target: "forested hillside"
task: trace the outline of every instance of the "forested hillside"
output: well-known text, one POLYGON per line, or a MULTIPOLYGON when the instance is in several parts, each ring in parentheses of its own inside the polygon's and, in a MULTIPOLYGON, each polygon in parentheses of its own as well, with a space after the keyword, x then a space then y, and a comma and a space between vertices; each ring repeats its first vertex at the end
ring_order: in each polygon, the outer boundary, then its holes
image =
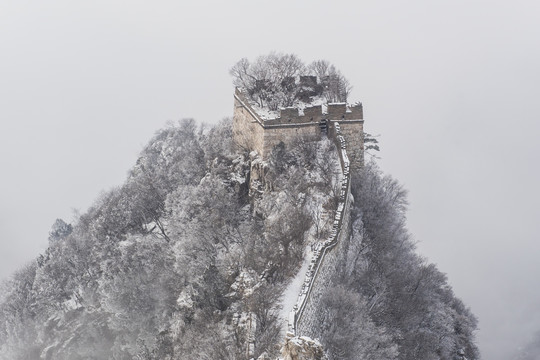
MULTIPOLYGON (((70 224, 59 219, 52 227, 46 252, 13 275, 11 280, 2 284, 0 302, 0 359, 53 359, 57 360, 98 359, 245 359, 251 321, 257 324, 254 336, 255 355, 277 359, 284 325, 279 318, 281 294, 301 265, 306 249, 330 230, 339 192, 338 158, 335 146, 327 139, 317 142, 298 142, 288 147, 278 146, 264 164, 255 155, 231 150, 231 121, 225 120, 211 128, 200 127, 192 120, 184 120, 158 132, 144 149, 124 184, 102 194, 91 208, 70 224), (257 181, 250 171, 252 162, 258 162, 257 181)), ((351 244, 332 288, 325 296, 325 310, 328 315, 320 339, 330 359, 453 359, 461 348, 469 359, 479 358, 474 341, 476 318, 453 293, 442 273, 416 254, 405 226, 406 196, 400 185, 371 164, 352 175, 354 200, 351 244)))

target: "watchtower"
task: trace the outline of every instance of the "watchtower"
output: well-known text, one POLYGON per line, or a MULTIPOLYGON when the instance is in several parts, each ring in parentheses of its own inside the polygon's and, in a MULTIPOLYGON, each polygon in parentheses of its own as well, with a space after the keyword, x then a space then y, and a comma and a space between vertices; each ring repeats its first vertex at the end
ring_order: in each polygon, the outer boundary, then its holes
POLYGON ((273 113, 259 107, 240 89, 236 88, 234 96, 233 137, 236 146, 252 151, 256 151, 264 159, 269 156, 273 148, 281 142, 287 144, 300 137, 309 140, 319 140, 324 132, 333 135, 334 123, 339 122, 342 134, 346 139, 349 149, 349 157, 353 168, 362 167, 364 162, 363 119, 363 108, 361 103, 351 105, 344 103, 331 103, 309 104, 305 106, 282 108, 277 112, 273 113))

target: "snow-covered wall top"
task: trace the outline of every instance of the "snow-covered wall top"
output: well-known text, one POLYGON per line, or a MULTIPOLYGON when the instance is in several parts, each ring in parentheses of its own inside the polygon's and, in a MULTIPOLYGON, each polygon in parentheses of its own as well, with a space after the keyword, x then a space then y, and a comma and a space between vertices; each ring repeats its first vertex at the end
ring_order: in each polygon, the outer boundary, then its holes
POLYGON ((239 99, 253 114, 254 118, 264 127, 279 125, 285 125, 313 123, 318 124, 321 120, 338 121, 363 121, 363 107, 361 103, 351 105, 344 103, 335 103, 321 104, 303 107, 291 107, 283 108, 276 112, 258 106, 250 100, 240 89, 236 88, 235 93, 235 97, 239 99))
POLYGON ((343 175, 340 196, 332 230, 329 238, 325 241, 317 244, 312 261, 308 268, 303 285, 296 304, 289 316, 288 327, 289 335, 297 336, 305 334, 298 334, 299 324, 305 316, 307 305, 317 283, 318 278, 322 272, 323 267, 328 266, 326 259, 328 254, 340 241, 341 235, 345 233, 344 228, 349 221, 344 222, 345 217, 349 214, 351 198, 350 189, 350 162, 347 153, 347 148, 345 139, 341 133, 340 125, 336 122, 332 133, 338 149, 343 175))

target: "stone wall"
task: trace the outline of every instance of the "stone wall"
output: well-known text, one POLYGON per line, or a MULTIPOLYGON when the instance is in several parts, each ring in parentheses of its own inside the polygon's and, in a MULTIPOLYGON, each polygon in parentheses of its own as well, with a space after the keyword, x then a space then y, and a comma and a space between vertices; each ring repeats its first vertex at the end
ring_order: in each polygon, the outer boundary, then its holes
POLYGON ((264 128, 253 109, 243 103, 240 98, 235 97, 234 104, 233 129, 233 135, 234 143, 239 147, 250 151, 255 150, 261 155, 263 154, 264 140, 264 128))
POLYGON ((307 107, 302 110, 294 107, 291 107, 280 109, 280 115, 274 119, 263 120, 265 125, 276 125, 299 124, 314 123, 318 124, 321 120, 340 121, 363 121, 363 109, 362 104, 351 105, 349 106, 344 103, 331 103, 326 105, 326 112, 323 111, 322 105, 318 105, 307 107))
MULTIPOLYGON (((353 169, 356 169, 363 166, 364 162, 364 155, 363 122, 356 122, 350 121, 344 120, 346 121, 338 121, 341 131, 341 135, 346 139, 347 143, 347 154, 353 169)), ((329 130, 331 138, 336 136, 333 133, 335 127, 332 125, 336 122, 332 122, 329 130)))
POLYGON ((273 148, 281 142, 286 144, 290 144, 299 139, 314 140, 319 140, 321 137, 321 131, 318 124, 308 124, 304 125, 295 125, 287 127, 268 127, 264 129, 263 140, 263 150, 262 155, 263 159, 270 154, 273 148))
POLYGON ((328 134, 334 141, 338 150, 343 174, 340 196, 332 230, 328 239, 317 244, 312 261, 308 268, 302 289, 296 305, 290 314, 288 328, 289 336, 309 336, 315 338, 320 336, 321 327, 326 317, 321 302, 323 295, 331 284, 331 280, 345 258, 350 235, 350 210, 353 199, 350 190, 350 170, 363 166, 363 112, 361 104, 349 107, 345 104, 328 104, 326 114, 320 106, 307 107, 302 112, 295 108, 282 109, 278 118, 263 121, 245 96, 237 89, 235 93, 235 109, 233 123, 233 136, 236 144, 248 150, 256 150, 263 160, 270 154, 274 146, 280 142, 289 143, 299 138, 316 140, 321 138, 320 122, 328 124, 328 134))
POLYGON ((319 270, 314 278, 309 295, 306 299, 305 307, 297 320, 296 333, 303 336, 307 336, 313 338, 320 338, 321 329, 328 317, 326 316, 325 309, 321 304, 322 297, 327 290, 329 286, 332 286, 332 279, 338 270, 346 254, 345 246, 348 242, 350 234, 350 205, 346 204, 344 215, 344 220, 337 239, 335 245, 328 249, 322 258, 319 266, 319 270))
POLYGON ((327 240, 318 244, 312 261, 308 268, 302 289, 297 302, 289 318, 289 333, 296 336, 300 335, 315 338, 320 337, 320 329, 325 319, 324 309, 321 305, 321 300, 333 277, 345 257, 346 249, 350 235, 350 210, 353 199, 350 190, 350 162, 347 151, 347 145, 343 136, 340 124, 335 122, 330 133, 336 143, 339 154, 343 176, 340 197, 331 234, 327 240))

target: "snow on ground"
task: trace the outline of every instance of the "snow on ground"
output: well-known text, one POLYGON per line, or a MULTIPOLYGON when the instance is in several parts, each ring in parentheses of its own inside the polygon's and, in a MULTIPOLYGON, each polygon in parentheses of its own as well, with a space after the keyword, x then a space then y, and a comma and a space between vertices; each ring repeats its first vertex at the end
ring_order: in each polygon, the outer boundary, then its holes
POLYGON ((296 304, 304 282, 309 264, 311 261, 313 254, 311 250, 311 246, 307 246, 304 252, 304 259, 301 268, 290 282, 282 294, 280 301, 282 307, 279 316, 280 321, 282 325, 282 337, 284 337, 288 328, 288 323, 289 315, 293 308, 296 304))
MULTIPOLYGON (((334 220, 333 213, 324 210, 323 205, 329 200, 332 195, 331 189, 341 183, 343 176, 337 150, 328 151, 329 148, 334 148, 332 143, 329 139, 325 138, 317 144, 319 145, 317 152, 325 154, 325 161, 330 161, 333 165, 331 181, 326 188, 314 187, 310 188, 307 192, 307 200, 304 205, 312 217, 312 227, 305 233, 304 243, 307 245, 304 251, 304 256, 302 264, 296 275, 292 278, 282 294, 280 299, 281 309, 279 315, 281 326, 282 336, 284 337, 288 329, 288 322, 290 313, 296 305, 304 283, 309 265, 314 255, 313 250, 317 244, 326 240, 326 236, 321 234, 329 232, 334 220)), ((311 175, 310 182, 318 182, 322 180, 322 175, 314 171, 311 175)), ((275 204, 280 202, 279 196, 275 204)))
MULTIPOLYGON (((308 107, 311 107, 321 105, 322 109, 322 113, 327 114, 327 107, 328 103, 326 98, 322 95, 318 95, 311 98, 310 102, 306 102, 299 100, 295 100, 291 107, 296 108, 300 111, 300 115, 303 115, 303 110, 308 107)), ((262 106, 256 101, 247 97, 248 101, 259 117, 263 120, 269 120, 276 119, 280 117, 280 110, 271 110, 265 105, 262 106)))

